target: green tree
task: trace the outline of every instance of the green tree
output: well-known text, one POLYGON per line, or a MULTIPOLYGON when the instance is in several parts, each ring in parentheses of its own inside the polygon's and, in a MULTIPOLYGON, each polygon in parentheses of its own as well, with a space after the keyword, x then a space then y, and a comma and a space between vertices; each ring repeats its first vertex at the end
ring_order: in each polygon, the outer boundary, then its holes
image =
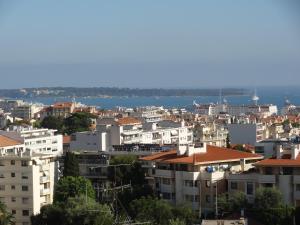
POLYGON ((54 202, 65 202, 68 198, 73 197, 77 197, 83 195, 87 195, 88 198, 95 199, 95 192, 90 180, 86 179, 82 177, 76 177, 68 176, 60 179, 56 185, 55 189, 54 198, 54 202))
POLYGON ((64 164, 63 175, 64 177, 68 176, 72 176, 75 177, 79 176, 79 163, 75 153, 70 152, 66 152, 66 154, 64 160, 64 164))
POLYGON ((47 205, 41 208, 40 214, 31 217, 32 225, 86 225, 109 225, 113 224, 113 215, 110 209, 107 205, 102 205, 95 202, 94 200, 90 199, 87 202, 84 196, 80 196, 73 198, 69 198, 64 202, 59 202, 52 205, 47 205))
POLYGON ((149 221, 156 225, 168 225, 170 220, 173 218, 172 210, 172 206, 168 203, 166 201, 160 200, 156 198, 146 198, 142 198, 137 200, 132 201, 130 205, 130 213, 133 218, 137 221, 143 222, 144 221, 149 221))
POLYGON ((63 125, 64 127, 63 121, 64 123, 63 118, 60 117, 48 116, 46 117, 41 121, 40 126, 44 128, 52 129, 56 129, 59 133, 62 133, 63 131, 63 125))
POLYGON ((255 207, 259 209, 263 209, 278 208, 282 206, 283 204, 283 200, 281 192, 276 188, 259 188, 256 190, 255 197, 255 207))
POLYGON ((65 131, 67 134, 71 134, 77 132, 87 131, 90 129, 92 122, 91 118, 95 118, 95 116, 89 113, 81 112, 77 112, 79 113, 74 113, 69 117, 64 120, 65 131))
POLYGON ((225 212, 234 213, 238 213, 242 210, 240 209, 244 209, 248 207, 248 203, 247 198, 244 192, 237 191, 232 193, 228 196, 228 194, 223 194, 218 197, 218 204, 220 211, 225 212))
POLYGON ((0 225, 10 225, 14 224, 13 219, 13 215, 7 211, 6 207, 0 200, 0 225))
POLYGON ((185 225, 187 224, 183 221, 177 218, 175 219, 171 219, 169 223, 169 225, 185 225))

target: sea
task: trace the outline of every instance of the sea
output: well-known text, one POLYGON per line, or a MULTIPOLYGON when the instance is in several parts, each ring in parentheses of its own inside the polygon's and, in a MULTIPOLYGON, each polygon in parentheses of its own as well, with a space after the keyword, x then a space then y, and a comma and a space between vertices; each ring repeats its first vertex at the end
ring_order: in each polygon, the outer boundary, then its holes
MULTIPOLYGON (((112 109, 116 107, 126 107, 151 106, 163 106, 166 108, 181 108, 192 109, 193 101, 195 101, 199 104, 208 103, 216 103, 220 101, 220 99, 225 100, 229 104, 235 105, 250 104, 252 103, 252 98, 251 94, 246 96, 220 96, 197 96, 167 96, 139 97, 140 96, 132 97, 85 97, 75 98, 75 101, 86 105, 90 105, 95 106, 99 108, 106 109, 112 109)), ((259 96, 258 104, 272 104, 277 105, 279 109, 282 108, 287 100, 291 103, 295 105, 300 105, 300 88, 296 87, 273 87, 271 88, 268 87, 264 88, 257 88, 253 93, 253 95, 256 91, 256 95, 259 96)), ((63 97, 36 97, 32 98, 25 98, 24 100, 28 102, 35 102, 42 103, 46 105, 50 105, 56 102, 66 101, 70 101, 74 100, 73 98, 63 97)))

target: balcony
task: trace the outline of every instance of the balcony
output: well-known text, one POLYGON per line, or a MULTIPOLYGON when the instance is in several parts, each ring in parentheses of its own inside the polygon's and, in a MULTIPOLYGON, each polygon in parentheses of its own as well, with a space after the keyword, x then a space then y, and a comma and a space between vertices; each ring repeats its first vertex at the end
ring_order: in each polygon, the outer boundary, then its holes
POLYGON ((42 176, 44 177, 40 177, 40 183, 45 183, 50 182, 50 177, 48 176, 42 176))
POLYGON ((155 174, 156 177, 163 177, 170 178, 174 177, 174 172, 170 170, 166 170, 156 169, 155 174))
POLYGON ((275 175, 259 175, 258 178, 258 182, 261 183, 270 183, 275 184, 276 182, 276 180, 275 175))
POLYGON ((41 189, 40 191, 40 195, 46 195, 50 194, 50 189, 41 189))

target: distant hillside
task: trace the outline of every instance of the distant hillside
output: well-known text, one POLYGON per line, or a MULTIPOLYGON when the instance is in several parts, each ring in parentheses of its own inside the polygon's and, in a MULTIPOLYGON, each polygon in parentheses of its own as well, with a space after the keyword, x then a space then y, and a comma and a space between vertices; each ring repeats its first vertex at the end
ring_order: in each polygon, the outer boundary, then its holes
MULTIPOLYGON (((220 89, 155 89, 157 88, 150 89, 126 88, 104 87, 85 88, 69 87, 53 87, 49 88, 45 87, 35 88, 13 89, 4 89, 0 90, 0 97, 13 98, 36 97, 90 97, 119 96, 129 96, 127 97, 138 96, 148 97, 155 96, 216 96, 220 95, 220 89)), ((248 95, 250 90, 235 88, 226 88, 222 90, 222 95, 225 96, 233 95, 237 96, 242 95, 248 95)))

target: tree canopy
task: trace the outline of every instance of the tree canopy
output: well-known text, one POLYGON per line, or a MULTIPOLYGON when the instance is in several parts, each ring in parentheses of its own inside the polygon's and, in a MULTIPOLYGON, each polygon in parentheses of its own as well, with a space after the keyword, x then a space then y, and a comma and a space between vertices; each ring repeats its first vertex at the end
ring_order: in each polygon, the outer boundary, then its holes
POLYGON ((47 205, 42 207, 40 214, 31 217, 32 225, 93 225, 109 225, 113 224, 113 215, 110 209, 107 205, 102 205, 95 202, 94 200, 90 199, 87 202, 84 196, 78 196, 74 198, 69 198, 64 202, 59 202, 52 205, 47 205))
POLYGON ((94 199, 95 199, 95 192, 90 180, 86 179, 82 177, 76 177, 68 176, 60 179, 57 184, 55 188, 54 198, 54 202, 65 202, 68 198, 73 197, 77 197, 83 195, 87 195, 87 198, 94 199))
POLYGON ((70 152, 66 152, 66 154, 64 160, 64 164, 63 175, 64 177, 68 176, 72 176, 76 177, 79 176, 79 163, 75 153, 70 152))
POLYGON ((14 218, 12 214, 8 212, 5 204, 0 201, 0 225, 10 225, 14 224, 13 218, 14 218))
POLYGON ((274 188, 259 188, 256 190, 255 197, 255 205, 258 209, 262 209, 277 208, 282 206, 283 205, 283 201, 281 192, 278 189, 274 188))
POLYGON ((69 117, 67 117, 64 121, 64 125, 65 127, 64 132, 68 134, 73 134, 71 133, 86 131, 90 129, 92 123, 91 119, 94 118, 95 118, 95 116, 89 113, 83 112, 77 112, 79 113, 74 113, 69 117))

